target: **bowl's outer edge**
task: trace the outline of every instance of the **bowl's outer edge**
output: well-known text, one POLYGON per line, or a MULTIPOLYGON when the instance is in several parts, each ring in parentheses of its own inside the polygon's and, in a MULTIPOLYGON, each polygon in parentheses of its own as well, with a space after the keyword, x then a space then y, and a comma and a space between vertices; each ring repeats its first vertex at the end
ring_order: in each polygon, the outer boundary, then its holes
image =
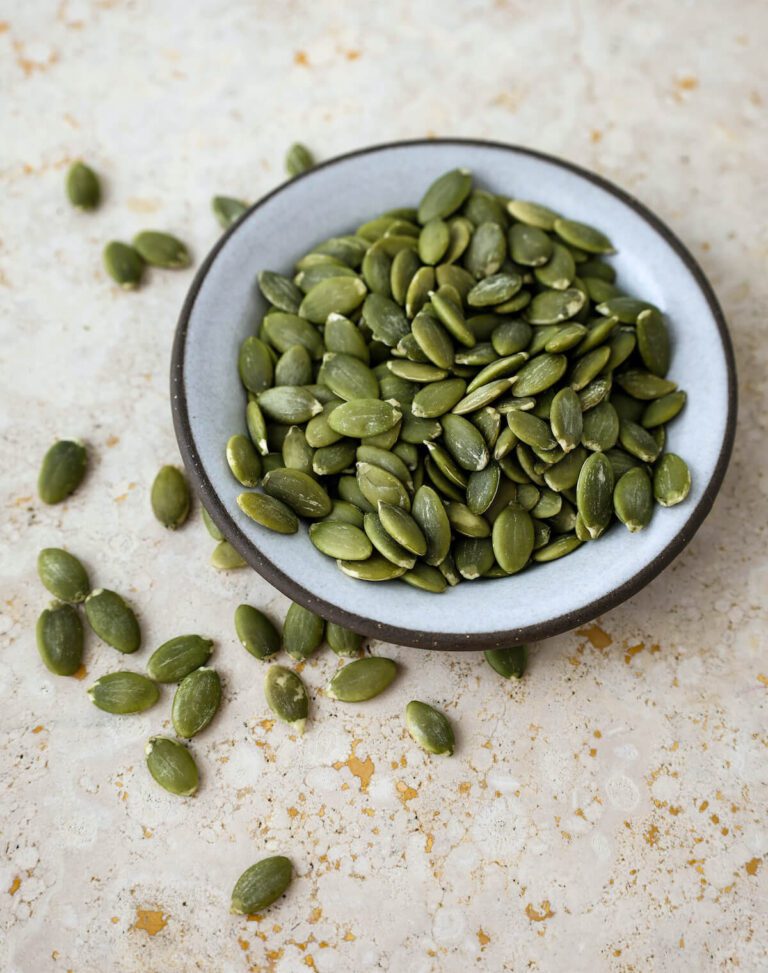
POLYGON ((240 222, 282 188, 282 184, 256 202, 217 241, 195 276, 180 313, 172 350, 170 377, 171 405, 174 427, 183 462, 194 487, 209 514, 224 535, 256 571, 285 595, 330 620, 373 638, 418 648, 460 651, 474 651, 548 638, 582 625, 630 598, 666 568, 691 540, 711 509, 726 472, 734 442, 737 412, 737 385, 734 352, 724 315, 712 287, 695 258, 669 227, 632 195, 601 176, 558 157, 521 146, 478 139, 447 138, 431 140, 405 140, 379 144, 350 152, 321 163, 293 180, 306 178, 317 170, 347 159, 395 148, 440 144, 501 149, 540 159, 567 169, 596 184, 624 202, 654 228, 677 253, 699 285, 715 319, 722 343, 728 378, 728 413, 724 438, 716 466, 707 488, 681 530, 660 554, 622 585, 579 609, 548 619, 545 623, 514 629, 468 635, 452 632, 435 634, 376 623, 317 598, 278 569, 255 549, 231 519, 203 470, 194 442, 187 410, 184 382, 184 358, 187 327, 199 290, 216 256, 240 222))

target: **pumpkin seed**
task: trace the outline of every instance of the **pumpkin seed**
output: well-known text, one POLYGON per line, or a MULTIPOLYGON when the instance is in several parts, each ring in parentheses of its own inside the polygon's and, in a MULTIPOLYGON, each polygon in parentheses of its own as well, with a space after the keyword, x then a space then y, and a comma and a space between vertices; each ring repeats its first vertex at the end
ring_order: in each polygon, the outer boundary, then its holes
POLYGON ((650 308, 643 311, 638 315, 636 329, 638 350, 643 363, 650 373, 664 378, 669 368, 671 351, 669 333, 661 314, 654 308, 650 308))
POLYGON ((486 650, 484 656, 487 663, 500 675, 506 679, 521 679, 527 669, 528 655, 528 649, 525 644, 515 646, 486 650))
POLYGON ((609 347, 612 351, 606 367, 610 371, 614 371, 629 358, 636 346, 636 336, 634 332, 623 328, 614 332, 609 342, 609 347))
MULTIPOLYGON (((576 349, 576 355, 583 355, 605 343, 609 338, 618 325, 618 318, 614 317, 610 317, 599 320, 590 326, 586 335, 576 349)), ((612 353, 609 348, 609 360, 612 353)))
POLYGON ((211 203, 211 207, 214 215, 222 228, 227 229, 235 223, 249 209, 248 205, 242 201, 232 197, 222 196, 213 196, 211 203))
POLYGON ((245 567, 247 563, 237 550, 227 541, 221 541, 216 545, 210 559, 211 565, 217 570, 233 570, 245 567))
POLYGON ((556 242, 552 244, 551 255, 545 263, 535 266, 534 275, 539 284, 558 290, 564 290, 575 284, 576 266, 570 250, 556 242))
POLYGON ((596 539, 607 528, 613 509, 613 498, 614 480, 612 466, 603 452, 595 452, 586 459, 581 468, 576 487, 578 512, 591 538, 596 539))
POLYGON ((440 262, 447 250, 450 242, 450 230, 447 223, 442 219, 436 217, 425 222, 421 230, 418 241, 418 253, 423 264, 434 265, 440 262))
POLYGON ((683 459, 674 453, 666 453, 661 458, 654 469, 653 480, 653 490, 656 501, 664 507, 669 507, 681 502, 687 498, 691 487, 691 476, 689 468, 683 459))
POLYGON ((604 401, 584 414, 583 431, 581 441, 586 448, 595 451, 605 452, 615 446, 619 438, 620 421, 615 409, 610 402, 604 401))
POLYGON ((563 290, 545 290, 535 295, 525 310, 525 315, 529 323, 535 325, 543 325, 556 324, 574 317, 583 307, 585 303, 585 296, 580 290, 571 287, 563 290))
POLYGON ((315 327, 309 322, 295 314, 281 311, 269 313, 263 320, 261 333, 264 339, 276 350, 282 353, 288 350, 291 346, 299 344, 305 347, 314 360, 321 358, 324 350, 322 337, 315 327))
POLYGON ((365 561, 354 561, 350 562, 339 560, 337 563, 342 572, 350 577, 360 580, 375 582, 386 581, 400 577, 405 573, 406 568, 395 564, 379 554, 374 554, 365 561))
POLYGON ((150 738, 145 749, 147 767, 154 780, 164 789, 177 796, 192 796, 197 790, 199 783, 199 773, 193 757, 184 745, 168 737, 155 736, 150 738))
POLYGON ((661 452, 661 448, 654 438, 652 434, 642 427, 632 421, 621 419, 620 424, 619 440, 621 445, 626 451, 644 462, 653 463, 661 452))
POLYGON ((639 531, 648 525, 652 514, 653 496, 651 482, 647 473, 640 467, 636 467, 625 472, 615 485, 613 496, 614 509, 617 517, 632 532, 639 531))
POLYGON ((282 666, 272 664, 267 671, 264 686, 265 695, 268 706, 279 719, 287 724, 300 735, 304 733, 308 715, 309 701, 305 686, 297 673, 282 666))
POLYGON ((644 409, 640 418, 640 424, 647 429, 656 428, 672 420, 684 407, 687 397, 685 391, 675 391, 650 402, 648 406, 644 409))
POLYGON ((614 252, 614 248, 610 240, 603 233, 587 224, 567 219, 559 218, 554 221, 554 229, 558 236, 567 244, 593 254, 606 254, 614 252))
POLYGON ((331 500, 325 489, 309 474, 293 469, 283 468, 270 471, 263 479, 263 488, 268 495, 284 503, 300 516, 315 518, 327 516, 331 509, 331 500))
POLYGON ((384 246, 373 245, 367 250, 361 266, 361 273, 369 291, 380 294, 385 297, 391 297, 391 273, 392 259, 386 252, 384 246))
POLYGON ((492 540, 488 537, 481 538, 475 537, 458 537, 455 544, 455 566, 460 577, 470 581, 485 575, 495 562, 492 540))
POLYGON ((290 146, 285 157, 285 168, 289 177, 295 177, 309 170, 314 167, 315 163, 314 157, 308 148, 304 145, 300 143, 295 143, 290 146))
POLYGON ((257 337, 250 336, 244 340, 241 346, 238 359, 238 367, 241 381, 248 391, 258 394, 272 386, 274 377, 274 368, 272 356, 266 344, 257 337))
POLYGON ((422 198, 418 208, 418 221, 423 225, 433 219, 443 219, 455 212, 464 202, 470 192, 472 184, 472 175, 467 169, 457 169, 445 173, 433 182, 429 187, 422 198))
POLYGON ((267 439, 267 429, 265 420, 261 409, 256 401, 249 401, 246 410, 246 422, 248 433, 253 443, 258 451, 262 456, 266 456, 269 451, 269 447, 267 439))
POLYGON ((423 556, 427 564, 436 566, 443 560, 449 551, 451 538, 451 526, 443 502, 435 490, 426 485, 422 485, 414 494, 411 513, 426 539, 426 551, 423 556))
POLYGON ((482 515, 489 509, 497 494, 501 480, 501 470, 497 463, 489 463, 484 469, 472 472, 469 477, 466 492, 467 504, 472 513, 482 515))
POLYGON ((367 294, 367 288, 364 282, 356 277, 343 276, 328 278, 319 282, 307 292, 299 308, 298 314, 316 324, 324 324, 330 313, 347 315, 361 305, 367 294))
POLYGON ((378 514, 374 513, 365 513, 364 518, 364 529, 366 534, 376 551, 389 561, 401 568, 408 570, 414 567, 416 558, 412 552, 398 542, 384 526, 378 514))
POLYGON ((522 287, 522 277, 515 273, 496 273, 481 280, 472 287, 466 298, 468 304, 473 307, 486 307, 501 304, 513 297, 522 287))
POLYGON ((654 306, 644 301, 620 295, 612 298, 597 305, 596 309, 598 313, 607 316, 616 316, 623 324, 636 324, 640 313, 646 310, 657 310, 654 306))
POLYGON ((91 168, 81 161, 76 161, 69 167, 66 178, 66 192, 72 206, 80 210, 89 211, 97 208, 101 199, 101 189, 98 177, 91 168))
POLYGON ((325 324, 324 339, 328 352, 344 354, 358 359, 365 364, 369 363, 369 353, 368 346, 359 328, 347 318, 338 314, 330 314, 325 324))
MULTIPOLYGON (((279 386, 309 386, 313 376, 313 366, 311 358, 306 348, 301 345, 294 345, 287 349, 280 357, 274 367, 274 385, 279 386)), ((307 391, 312 391, 307 387, 307 391)))
POLYGON ((421 266, 419 258, 415 251, 407 248, 399 251, 393 256, 390 277, 390 284, 392 299, 401 306, 405 305, 407 290, 414 276, 421 266))
POLYGON ((553 398, 550 410, 550 421, 552 432, 558 444, 565 452, 569 452, 577 446, 581 440, 583 427, 583 416, 580 402, 574 390, 567 387, 558 391, 553 398))
POLYGON ((294 424, 304 423, 322 411, 322 405, 308 390, 300 386, 278 386, 264 391, 259 395, 258 403, 263 413, 269 418, 281 423, 294 424))
POLYGON ((38 576, 45 587, 61 602, 75 603, 82 602, 91 590, 87 572, 79 560, 73 555, 59 548, 45 548, 38 553, 37 564, 38 576))
POLYGON ((532 358, 522 366, 516 375, 512 394, 517 398, 537 395, 555 385, 562 377, 567 367, 567 358, 562 355, 556 355, 545 353, 532 358))
POLYGON ((362 636, 338 624, 328 621, 326 625, 326 640, 329 646, 337 656, 345 658, 354 658, 358 656, 362 647, 362 636))
POLYGON ((419 562, 412 569, 408 570, 402 575, 401 580, 413 587, 433 593, 441 593, 447 588, 447 582, 442 573, 436 568, 426 564, 419 562))
POLYGON ((574 534, 569 533, 558 536, 555 540, 545 545, 534 551, 532 558, 536 563, 547 563, 568 555, 580 547, 583 541, 574 534))
POLYGON ((142 231, 134 237, 132 243, 134 248, 145 262, 152 266, 167 269, 183 269, 191 265, 191 256, 185 244, 175 237, 169 234, 157 231, 142 231))
POLYGON ((122 715, 144 712, 156 703, 159 697, 159 690, 152 680, 138 673, 126 671, 121 671, 107 674, 99 678, 87 691, 94 705, 106 712, 122 715))
POLYGON ((391 684, 397 672, 396 662, 386 658, 372 656, 350 662, 336 672, 326 688, 326 693, 330 698, 345 702, 363 702, 378 696, 391 684))
POLYGON ((308 294, 317 284, 332 278, 350 278, 359 279, 355 270, 343 263, 332 258, 324 258, 328 262, 318 263, 307 267, 296 274, 293 281, 304 295, 308 294))
POLYGON ((152 680, 161 683, 177 683, 192 672, 205 665, 214 649, 212 640, 191 634, 174 637, 158 647, 147 662, 147 673, 152 680))
POLYGON ((430 753, 440 755, 452 755, 455 747, 454 732, 447 718, 440 712, 424 702, 414 700, 408 703, 405 713, 406 727, 410 735, 417 744, 430 753))
POLYGON ((190 507, 190 492, 184 476, 180 470, 173 466, 166 465, 159 471, 154 480, 151 491, 151 506, 156 519, 167 528, 175 530, 186 521, 190 507))
POLYGON ((610 375, 606 376, 599 376, 592 381, 579 392, 579 399, 583 412, 587 412, 606 399, 612 390, 612 380, 610 375))
POLYGON ((507 210, 519 222, 551 232, 555 227, 555 221, 560 218, 557 213, 545 206, 534 202, 512 199, 507 202, 507 210))
POLYGON ((462 398, 466 389, 466 383, 463 379, 451 378, 428 384, 415 394, 411 407, 413 416, 421 418, 439 418, 452 409, 462 398))
POLYGON ((553 449, 557 444, 548 424, 544 421, 527 412, 517 410, 507 413, 507 422, 509 427, 519 440, 531 446, 544 450, 553 449))
POLYGON ((95 589, 86 598, 84 604, 86 617, 92 629, 99 638, 122 653, 131 654, 139 649, 141 642, 141 635, 138 621, 133 611, 117 592, 106 589, 95 589))
POLYGON ((274 856, 262 860, 246 869, 236 883, 232 893, 230 912, 243 915, 258 913, 262 911, 282 896, 292 881, 292 866, 290 860, 282 856, 274 856))
POLYGON ((247 604, 240 604, 235 612, 234 619, 237 637, 245 649, 256 658, 262 660, 270 657, 279 651, 281 644, 281 638, 277 629, 270 619, 261 611, 247 604))
POLYGON ((503 264, 507 251, 507 240, 503 229, 497 222, 487 221, 478 225, 471 239, 464 257, 464 263, 467 270, 477 279, 488 277, 497 273, 503 264))
POLYGON ((369 557, 372 552, 371 543, 360 528, 351 524, 338 521, 325 521, 310 525, 309 532, 310 539, 315 547, 326 555, 337 559, 348 560, 363 560, 369 557))
MULTIPOLYGON (((496 326, 491 335, 491 341, 494 349, 499 356, 509 356, 523 351, 528 348, 533 332, 531 326, 523 320, 514 320, 496 326)), ((469 319, 474 322, 477 319, 469 319)))
POLYGON ((133 247, 120 241, 110 241, 104 248, 102 256, 105 269, 109 276, 121 287, 126 290, 132 290, 138 287, 142 280, 145 264, 143 259, 133 247))
POLYGON ((61 502, 73 493, 81 483, 86 471, 87 457, 85 447, 81 442, 72 440, 59 440, 50 447, 44 457, 38 479, 38 493, 42 501, 47 504, 56 504, 61 502))
POLYGON ((328 423, 331 429, 341 435, 356 438, 363 438, 388 431, 400 421, 402 414, 391 402, 372 398, 363 398, 350 401, 338 406, 328 415, 328 423))
POLYGON ((509 232, 509 247, 512 260, 517 264, 533 267, 538 267, 547 263, 553 254, 553 244, 551 238, 540 228, 519 222, 513 224, 509 232))
POLYGON ((39 654, 46 667, 54 674, 64 676, 72 675, 77 672, 81 665, 83 649, 83 629, 79 614, 72 605, 54 602, 39 615, 36 627, 36 641, 39 654))
POLYGON ((466 347, 473 347, 477 339, 467 326, 462 309, 459 304, 444 292, 440 289, 429 294, 432 306, 439 319, 451 335, 461 344, 466 347))
POLYGON ((243 493, 238 496, 237 501, 239 507, 248 517, 263 526, 278 533, 293 534, 298 531, 298 520, 292 508, 277 497, 256 493, 243 493))
POLYGON ((446 264, 452 264, 462 256, 469 244, 474 227, 471 221, 462 216, 453 217, 449 222, 449 230, 450 234, 449 245, 443 259, 446 264))
POLYGON ((409 333, 410 329, 404 311, 395 301, 380 294, 372 293, 366 297, 363 306, 363 319, 375 338, 390 347, 396 346, 399 340, 409 333))
POLYGON ((503 510, 496 519, 493 525, 492 537, 493 549, 496 560, 503 570, 509 574, 517 573, 527 564, 533 550, 534 540, 534 527, 530 514, 518 506, 510 505, 503 510))
MULTIPOLYGON (((594 276, 584 276, 582 273, 582 280, 586 288, 591 301, 597 304, 603 303, 615 297, 620 296, 620 291, 614 286, 612 282, 602 277, 594 276)), ((590 270, 594 269, 590 266, 590 270)))
POLYGON ((213 669, 201 667, 184 677, 177 688, 172 705, 172 721, 177 735, 183 738, 191 738, 208 726, 218 710, 221 699, 221 684, 219 674, 213 669))
MULTIPOLYGON (((424 556, 427 551, 427 542, 424 534, 414 517, 401 507, 379 501, 378 507, 378 515, 383 527, 390 537, 408 552, 417 556, 424 556)), ((348 561, 352 558, 344 558, 348 561)))

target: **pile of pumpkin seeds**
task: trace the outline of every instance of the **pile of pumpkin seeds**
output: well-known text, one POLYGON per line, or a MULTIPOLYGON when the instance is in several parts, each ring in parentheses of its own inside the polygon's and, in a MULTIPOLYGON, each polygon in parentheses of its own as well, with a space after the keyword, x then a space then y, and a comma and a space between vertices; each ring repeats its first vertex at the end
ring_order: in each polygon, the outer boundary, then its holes
POLYGON ((247 393, 246 429, 230 438, 225 452, 233 475, 247 489, 237 500, 246 515, 270 530, 292 535, 306 517, 312 544, 351 577, 371 581, 396 579, 434 593, 465 580, 510 576, 533 563, 556 560, 599 538, 616 519, 633 532, 649 525, 655 501, 665 507, 686 499, 691 476, 683 459, 665 451, 666 426, 684 407, 686 396, 668 376, 671 340, 662 312, 650 302, 623 293, 605 256, 615 249, 601 230, 565 217, 540 204, 502 196, 474 187, 470 172, 460 169, 445 173, 428 188, 417 208, 400 208, 370 219, 350 234, 328 238, 298 260, 292 277, 264 269, 257 280, 269 308, 239 353, 239 375, 247 393))

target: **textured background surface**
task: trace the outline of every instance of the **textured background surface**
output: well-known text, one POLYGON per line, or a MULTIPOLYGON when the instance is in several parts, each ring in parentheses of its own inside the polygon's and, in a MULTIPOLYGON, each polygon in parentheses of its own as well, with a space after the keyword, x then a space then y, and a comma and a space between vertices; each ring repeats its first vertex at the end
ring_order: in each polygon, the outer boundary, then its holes
MULTIPOLYGON (((220 971, 391 971, 765 969, 768 833, 766 605, 766 257, 766 7, 760 2, 405 3, 103 2, 0 2, 0 420, 2 432, 0 622, 0 914, 3 968, 15 973, 220 971), (283 613, 286 601, 249 572, 218 574, 206 565, 212 543, 198 519, 170 537, 150 517, 146 488, 159 465, 176 457, 167 399, 167 362, 175 318, 192 274, 155 274, 139 294, 122 294, 103 278, 99 256, 103 240, 152 225, 178 232, 201 258, 218 234, 207 205, 216 191, 254 199, 281 180, 283 150, 298 136, 324 157, 376 141, 429 134, 474 136, 526 143, 593 168, 636 193, 686 240, 716 287, 733 330, 743 401, 734 461, 716 509, 685 554, 644 592, 594 625, 536 647, 529 675, 520 686, 505 686, 476 656, 455 657, 382 646, 406 671, 384 698, 353 711, 314 696, 312 729, 301 742, 268 720, 259 685, 263 669, 235 643, 230 616, 242 599, 283 613), (59 543, 82 555, 96 581, 124 592, 140 610, 146 643, 137 664, 170 635, 195 630, 214 637, 227 698, 219 719, 194 743, 205 781, 195 800, 177 801, 154 788, 143 765, 143 740, 166 725, 170 697, 143 717, 112 719, 89 705, 84 687, 121 661, 93 640, 87 645, 86 680, 50 678, 36 657, 32 628, 46 598, 34 575, 36 551, 59 543), (299 874, 288 898, 257 922, 227 916, 229 891, 241 869, 267 852, 290 853, 299 874), (76 496, 63 506, 44 510, 33 494, 39 457, 56 435, 80 435, 91 445, 91 475, 76 496), (459 726, 459 750, 451 761, 428 760, 404 735, 401 708, 413 696, 439 703, 459 726), (61 182, 68 163, 81 154, 104 175, 107 196, 98 214, 79 216, 65 204, 61 182)), ((337 661, 326 651, 303 670, 313 691, 323 685, 337 661)))

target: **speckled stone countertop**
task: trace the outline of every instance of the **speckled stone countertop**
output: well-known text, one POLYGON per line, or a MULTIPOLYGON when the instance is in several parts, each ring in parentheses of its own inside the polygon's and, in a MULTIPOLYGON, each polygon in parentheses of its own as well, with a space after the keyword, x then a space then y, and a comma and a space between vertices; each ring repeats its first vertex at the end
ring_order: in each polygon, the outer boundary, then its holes
POLYGON ((0 966, 9 973, 180 973, 188 971, 522 971, 764 970, 768 964, 768 770, 766 620, 768 487, 765 314, 768 305, 766 5, 761 0, 623 3, 444 0, 379 3, 141 0, 0 0, 0 505, 0 849, 0 966), (182 531, 170 536, 151 518, 147 487, 160 464, 178 461, 168 404, 168 359, 175 321, 192 273, 153 273, 141 292, 126 295, 106 281, 99 262, 102 243, 152 225, 188 239, 199 263, 218 235, 208 204, 214 192, 254 199, 281 181, 283 151, 298 137, 324 158, 373 142, 431 135, 460 135, 528 144, 592 168, 638 195, 685 240, 713 282, 731 325, 740 371, 741 414, 733 463, 713 512, 683 556, 641 594, 592 625, 536 646, 523 683, 507 686, 475 655, 446 655, 375 644, 405 669, 388 694, 352 711, 318 692, 338 663, 326 649, 303 668, 313 695, 311 731, 301 741, 269 719, 260 686, 263 668, 235 642, 232 609, 246 600, 282 615, 287 601, 249 571, 217 573, 207 564, 212 544, 197 515, 182 531), (195 630, 218 641, 214 660, 225 681, 225 705, 213 725, 194 742, 204 781, 195 799, 176 800, 153 786, 142 760, 145 738, 168 727, 170 694, 144 716, 112 719, 89 704, 84 687, 122 662, 112 650, 88 640, 83 680, 52 678, 36 658, 33 624, 48 598, 35 577, 35 553, 45 545, 64 545, 83 558, 96 582, 123 592, 140 611, 146 648, 130 662, 142 665, 153 647, 176 633, 195 630), (228 916, 229 892, 242 868, 268 853, 289 853, 298 875, 287 897, 258 920, 228 916), (69 503, 45 509, 34 493, 39 458, 56 436, 82 436, 92 455, 88 479, 69 503), (435 701, 458 726, 458 753, 450 760, 429 759, 405 735, 401 711, 413 697, 435 701), (77 215, 65 202, 61 183, 68 163, 82 154, 104 176, 105 200, 97 214, 77 215))

